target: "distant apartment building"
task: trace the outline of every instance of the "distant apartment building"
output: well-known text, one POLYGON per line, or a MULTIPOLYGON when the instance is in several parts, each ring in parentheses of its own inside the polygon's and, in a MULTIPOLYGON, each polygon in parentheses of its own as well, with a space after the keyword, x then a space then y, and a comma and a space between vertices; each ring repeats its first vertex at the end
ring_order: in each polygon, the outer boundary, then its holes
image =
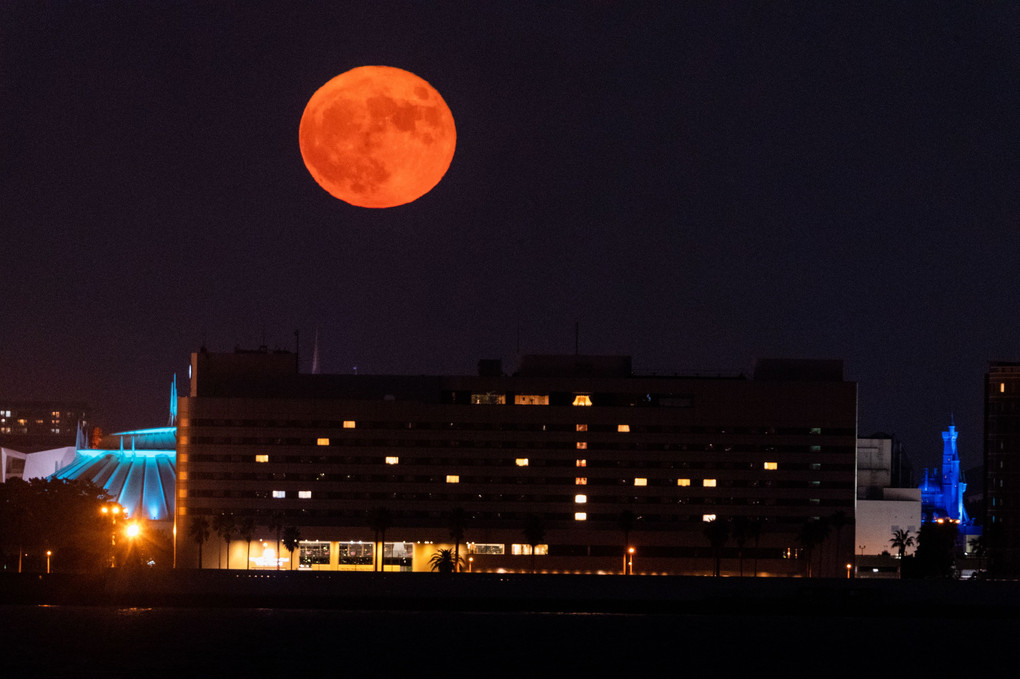
POLYGON ((987 551, 989 573, 994 577, 1020 577, 1020 362, 991 362, 985 375, 984 396, 984 461, 985 475, 984 492, 985 508, 984 539, 987 551))
MULTIPOLYGON (((479 374, 468 376, 391 376, 299 374, 295 354, 261 352, 207 353, 192 354, 190 392, 179 399, 176 522, 178 566, 197 566, 198 546, 189 536, 195 520, 213 524, 219 515, 255 525, 251 543, 235 536, 227 553, 232 567, 275 568, 282 564, 275 542, 285 526, 300 530, 301 548, 283 563, 313 570, 429 570, 429 559, 440 547, 454 548, 452 523, 458 523, 464 537, 457 550, 473 571, 622 572, 628 547, 634 573, 708 574, 719 555, 723 572, 785 576, 807 573, 805 546, 800 539, 805 523, 834 516, 853 517, 856 488, 856 383, 845 381, 841 361, 758 361, 751 375, 722 377, 636 375, 627 356, 526 356, 513 374, 504 375, 499 361, 480 361, 479 374), (714 521, 731 527, 727 540, 712 546, 705 532, 714 521)), ((827 575, 841 574, 853 551, 852 529, 830 535, 825 559, 817 559, 827 575)), ((205 566, 225 565, 224 542, 213 533, 203 550, 205 566)))
POLYGON ((88 425, 89 408, 84 403, 24 401, 6 401, 0 398, 0 482, 12 478, 35 478, 51 474, 65 464, 68 449, 72 458, 79 434, 79 427, 83 429, 88 425))

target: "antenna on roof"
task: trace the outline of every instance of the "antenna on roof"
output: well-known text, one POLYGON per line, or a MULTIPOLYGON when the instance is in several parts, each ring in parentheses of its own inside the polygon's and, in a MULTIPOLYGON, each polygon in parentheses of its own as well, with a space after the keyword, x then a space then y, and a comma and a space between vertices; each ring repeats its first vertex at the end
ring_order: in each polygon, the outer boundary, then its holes
POLYGON ((312 365, 311 370, 312 374, 319 374, 319 347, 318 342, 319 338, 318 331, 316 327, 313 344, 312 365))
POLYGON ((178 395, 177 386, 177 377, 175 372, 173 378, 171 387, 170 410, 168 426, 175 426, 177 418, 178 409, 177 408, 178 395))

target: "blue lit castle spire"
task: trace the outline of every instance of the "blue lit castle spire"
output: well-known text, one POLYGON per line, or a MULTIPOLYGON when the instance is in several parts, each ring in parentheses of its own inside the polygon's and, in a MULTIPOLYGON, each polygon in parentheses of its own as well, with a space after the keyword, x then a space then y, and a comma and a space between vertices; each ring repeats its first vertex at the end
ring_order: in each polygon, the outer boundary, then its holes
POLYGON ((931 473, 925 468, 924 479, 920 487, 922 498, 922 520, 926 522, 948 519, 962 524, 969 523, 969 518, 965 510, 963 499, 967 484, 961 480, 960 461, 957 448, 958 433, 954 424, 950 424, 947 431, 942 431, 943 453, 941 479, 937 469, 931 473))

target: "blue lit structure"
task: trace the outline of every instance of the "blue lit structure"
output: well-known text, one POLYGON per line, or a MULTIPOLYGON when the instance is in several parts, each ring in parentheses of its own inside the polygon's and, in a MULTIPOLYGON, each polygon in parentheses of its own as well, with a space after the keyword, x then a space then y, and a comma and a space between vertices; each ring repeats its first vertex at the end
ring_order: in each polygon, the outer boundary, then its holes
POLYGON ((942 520, 949 520, 964 525, 971 522, 965 510, 963 499, 967 485, 961 478, 960 462, 957 447, 958 432, 952 423, 947 430, 942 432, 943 446, 943 457, 941 475, 937 469, 931 473, 925 469, 923 482, 920 486, 922 501, 922 522, 928 522, 942 520))
POLYGON ((119 441, 119 448, 78 448, 74 462, 50 477, 57 479, 86 479, 103 488, 109 499, 121 505, 129 516, 158 521, 172 521, 174 510, 174 492, 176 473, 176 426, 120 432, 103 438, 103 444, 119 441))

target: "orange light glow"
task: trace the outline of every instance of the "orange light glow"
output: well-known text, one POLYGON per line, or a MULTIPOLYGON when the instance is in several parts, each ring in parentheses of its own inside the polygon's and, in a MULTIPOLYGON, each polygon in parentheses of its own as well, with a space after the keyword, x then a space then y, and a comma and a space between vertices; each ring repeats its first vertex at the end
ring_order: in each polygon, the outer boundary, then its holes
POLYGON ((452 160, 456 143, 456 130, 451 112, 439 93, 426 81, 408 71, 386 66, 363 66, 340 74, 317 90, 307 104, 300 122, 299 143, 305 165, 317 183, 334 197, 356 206, 372 208, 388 208, 412 202, 434 188, 445 174, 452 160))

